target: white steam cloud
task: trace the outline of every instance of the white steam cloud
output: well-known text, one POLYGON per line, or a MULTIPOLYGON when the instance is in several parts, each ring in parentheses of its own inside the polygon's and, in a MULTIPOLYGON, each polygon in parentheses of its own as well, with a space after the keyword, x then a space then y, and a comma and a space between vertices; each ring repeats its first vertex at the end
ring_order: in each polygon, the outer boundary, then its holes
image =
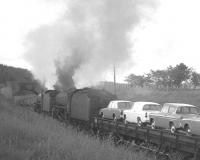
POLYGON ((25 55, 27 60, 33 65, 35 74, 40 80, 49 82, 47 84, 52 84, 56 81, 65 88, 69 88, 75 86, 79 88, 96 84, 99 81, 104 79, 104 74, 112 68, 114 64, 121 67, 131 59, 131 51, 132 45, 128 35, 140 22, 146 16, 146 8, 155 8, 155 1, 151 0, 89 0, 85 1, 81 0, 73 0, 73 2, 66 2, 67 8, 66 13, 53 24, 45 25, 29 33, 26 40, 26 45, 27 51, 25 55))

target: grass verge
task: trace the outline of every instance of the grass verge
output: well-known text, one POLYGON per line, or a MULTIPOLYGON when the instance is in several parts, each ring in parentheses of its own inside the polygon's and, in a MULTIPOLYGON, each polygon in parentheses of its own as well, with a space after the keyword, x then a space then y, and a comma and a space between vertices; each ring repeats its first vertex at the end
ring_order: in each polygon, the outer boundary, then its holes
POLYGON ((115 147, 110 140, 100 142, 97 138, 86 135, 80 132, 78 134, 72 127, 68 126, 67 128, 62 126, 60 123, 54 120, 49 117, 45 117, 37 114, 33 112, 20 107, 16 106, 10 102, 1 97, 0 98, 0 159, 7 160, 73 160, 150 160, 150 158, 146 156, 144 152, 140 151, 136 153, 126 149, 122 146, 118 147, 115 147))

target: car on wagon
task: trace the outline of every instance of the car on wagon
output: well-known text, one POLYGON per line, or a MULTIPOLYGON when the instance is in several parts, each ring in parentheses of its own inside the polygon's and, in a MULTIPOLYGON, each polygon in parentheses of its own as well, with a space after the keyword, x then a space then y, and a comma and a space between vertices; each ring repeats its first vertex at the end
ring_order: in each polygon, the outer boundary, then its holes
POLYGON ((182 119, 181 124, 182 128, 184 128, 184 132, 185 130, 187 134, 189 134, 200 135, 200 115, 198 114, 199 115, 195 115, 195 116, 182 119))
POLYGON ((102 108, 99 112, 100 116, 103 118, 116 120, 119 120, 124 118, 123 113, 125 110, 129 110, 133 107, 133 103, 132 101, 120 100, 112 100, 114 101, 110 101, 110 102, 107 107, 108 108, 102 108))
POLYGON ((190 128, 189 127, 193 126, 187 121, 185 120, 193 120, 199 113, 199 108, 195 106, 190 104, 176 103, 165 103, 160 113, 152 113, 149 115, 152 128, 156 128, 156 127, 168 129, 173 133, 177 130, 183 130, 187 132, 190 132, 190 128), (189 123, 186 123, 187 122, 189 123))
POLYGON ((149 124, 150 124, 149 114, 152 113, 159 113, 161 110, 161 105, 157 103, 153 102, 134 102, 134 104, 132 108, 128 110, 125 110, 124 113, 124 120, 125 118, 124 122, 127 123, 137 123, 138 126, 149 124))

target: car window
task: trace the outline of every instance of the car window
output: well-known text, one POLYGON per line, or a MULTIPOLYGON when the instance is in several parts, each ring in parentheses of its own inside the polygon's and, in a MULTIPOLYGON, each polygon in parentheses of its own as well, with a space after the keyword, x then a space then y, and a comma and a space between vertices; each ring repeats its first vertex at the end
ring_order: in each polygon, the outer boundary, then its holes
POLYGON ((108 108, 113 108, 113 102, 110 102, 108 106, 108 108))
POLYGON ((193 114, 198 114, 199 113, 199 109, 195 107, 190 107, 190 113, 193 114))
POLYGON ((147 110, 160 111, 161 110, 161 106, 160 105, 152 104, 147 104, 143 106, 143 110, 147 110))
POLYGON ((190 112, 190 111, 189 107, 181 107, 181 113, 185 114, 189 114, 190 112))
POLYGON ((176 111, 177 114, 181 114, 182 112, 181 107, 178 107, 176 111))
POLYGON ((133 104, 132 102, 118 102, 118 109, 131 109, 133 104))
POLYGON ((161 112, 166 113, 168 113, 169 106, 168 105, 164 105, 161 112))
POLYGON ((181 114, 198 114, 199 113, 199 109, 195 107, 183 106, 185 107, 180 107, 176 112, 176 113, 181 114))
POLYGON ((113 107, 111 108, 117 108, 118 107, 118 103, 113 103, 113 107))
POLYGON ((173 106, 170 106, 169 109, 168 113, 174 113, 175 112, 177 107, 173 106))

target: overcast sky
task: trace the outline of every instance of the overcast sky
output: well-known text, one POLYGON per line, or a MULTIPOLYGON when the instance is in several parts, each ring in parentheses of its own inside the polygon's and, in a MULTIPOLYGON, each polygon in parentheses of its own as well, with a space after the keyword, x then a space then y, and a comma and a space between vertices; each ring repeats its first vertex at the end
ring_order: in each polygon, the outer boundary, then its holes
MULTIPOLYGON (((136 29, 132 34, 133 47, 132 52, 133 65, 131 66, 129 71, 120 71, 118 72, 126 74, 131 73, 140 74, 147 73, 152 69, 164 69, 171 64, 173 66, 182 62, 200 72, 200 44, 200 0, 158 0, 160 3, 155 11, 148 20, 144 20, 136 29)), ((48 24, 52 23, 63 14, 65 8, 61 0, 54 1, 50 0, 0 0, 0 23, 1 21, 0 30, 0 63, 25 68, 32 69, 31 65, 23 59, 23 55, 26 49, 23 44, 26 35, 31 31, 44 24, 48 24)))

